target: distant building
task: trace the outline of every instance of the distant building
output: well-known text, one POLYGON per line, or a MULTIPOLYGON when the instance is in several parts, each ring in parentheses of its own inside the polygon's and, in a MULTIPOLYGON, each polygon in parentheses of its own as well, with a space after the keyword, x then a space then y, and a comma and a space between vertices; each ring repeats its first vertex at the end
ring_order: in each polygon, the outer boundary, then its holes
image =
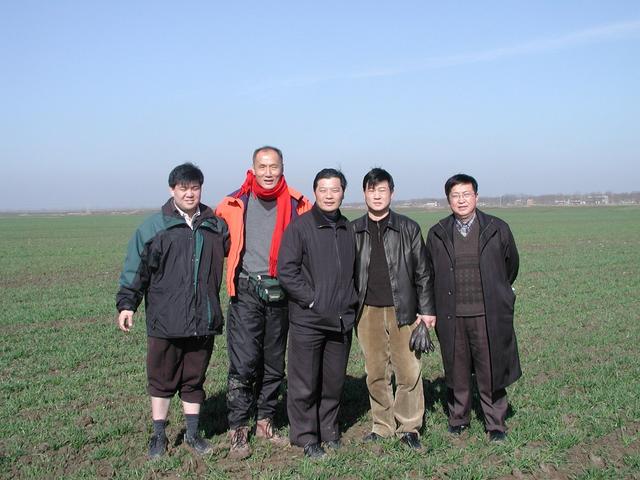
POLYGON ((609 205, 609 196, 605 194, 594 194, 596 195, 591 195, 587 196, 587 202, 588 204, 597 205, 609 205))

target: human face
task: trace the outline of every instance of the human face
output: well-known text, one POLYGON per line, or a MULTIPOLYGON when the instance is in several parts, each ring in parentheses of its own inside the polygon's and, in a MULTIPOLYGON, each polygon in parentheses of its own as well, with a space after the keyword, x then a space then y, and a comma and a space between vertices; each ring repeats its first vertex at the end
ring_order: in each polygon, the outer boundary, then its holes
POLYGON ((178 208, 189 215, 193 215, 197 210, 201 197, 201 185, 195 181, 190 183, 184 183, 178 184, 173 188, 170 187, 170 191, 175 203, 178 208))
POLYGON ((252 170, 255 175, 258 185, 267 190, 275 188, 283 174, 283 163, 276 151, 266 149, 259 152, 256 156, 254 161, 252 170))
POLYGON ((376 186, 369 184, 364 192, 365 201, 368 208, 369 216, 374 219, 379 219, 384 217, 388 214, 390 205, 393 195, 393 191, 390 189, 388 181, 385 180, 375 185, 376 186))
POLYGON ((344 192, 340 183, 340 179, 336 177, 318 180, 316 188, 314 192, 316 204, 320 210, 326 213, 333 213, 338 210, 342 202, 344 196, 344 192))
POLYGON ((455 216, 459 219, 463 221, 470 219, 475 213, 477 201, 477 195, 474 191, 471 183, 466 183, 453 186, 449 194, 448 201, 455 216))

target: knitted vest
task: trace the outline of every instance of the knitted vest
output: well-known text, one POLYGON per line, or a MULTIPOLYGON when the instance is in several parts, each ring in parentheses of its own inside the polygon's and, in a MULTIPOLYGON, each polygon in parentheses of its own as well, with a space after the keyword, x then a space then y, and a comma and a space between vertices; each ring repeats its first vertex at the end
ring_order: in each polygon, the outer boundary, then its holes
POLYGON ((456 303, 456 316, 476 316, 485 314, 479 263, 479 224, 477 220, 472 223, 469 233, 464 238, 454 226, 453 239, 455 255, 455 281, 456 303))

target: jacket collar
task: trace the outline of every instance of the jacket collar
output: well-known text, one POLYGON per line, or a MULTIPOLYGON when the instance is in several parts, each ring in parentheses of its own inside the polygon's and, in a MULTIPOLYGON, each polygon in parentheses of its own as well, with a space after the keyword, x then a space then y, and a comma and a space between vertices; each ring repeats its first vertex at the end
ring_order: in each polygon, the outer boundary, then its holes
POLYGON ((479 243, 480 253, 484 249, 490 238, 496 233, 497 229, 496 225, 494 221, 494 217, 486 214, 480 210, 476 209, 477 221, 478 219, 480 230, 479 243))
MULTIPOLYGON (((161 208, 162 213, 165 217, 169 217, 173 219, 178 224, 184 223, 186 226, 186 222, 177 210, 174 203, 172 196, 167 201, 161 208)), ((215 216, 211 208, 201 202, 199 205, 200 215, 194 219, 194 228, 199 225, 206 220, 215 216)))
MULTIPOLYGON (((327 227, 333 227, 332 223, 328 221, 319 208, 314 202, 311 211, 315 222, 318 228, 327 227)), ((346 228, 347 222, 347 218, 343 216, 338 209, 338 217, 335 224, 337 228, 346 228)))
MULTIPOLYGON (((481 253, 489 240, 494 234, 496 232, 497 228, 491 216, 486 214, 480 210, 476 208, 476 220, 478 223, 480 229, 479 240, 479 252, 481 253)), ((452 214, 438 222, 441 227, 441 229, 434 231, 442 240, 449 255, 452 261, 455 255, 452 238, 455 220, 455 216, 452 214)))
MULTIPOLYGON (((361 217, 354 221, 355 228, 355 232, 360 233, 365 232, 370 233, 368 229, 369 224, 371 221, 367 213, 361 217)), ((387 227, 392 229, 396 231, 400 231, 400 224, 398 216, 394 211, 390 209, 388 218, 387 227)))

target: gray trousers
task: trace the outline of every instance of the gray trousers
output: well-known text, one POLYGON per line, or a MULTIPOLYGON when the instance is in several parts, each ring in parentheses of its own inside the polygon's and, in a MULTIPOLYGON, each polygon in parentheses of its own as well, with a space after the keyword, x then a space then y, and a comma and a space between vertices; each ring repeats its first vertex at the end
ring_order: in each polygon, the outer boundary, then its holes
POLYGON ((448 396, 449 422, 451 426, 465 425, 469 423, 472 395, 472 367, 474 369, 482 409, 485 419, 485 427, 487 431, 506 431, 505 422, 508 404, 506 389, 492 391, 492 381, 490 356, 485 315, 472 317, 456 317, 454 366, 453 371, 453 389, 449 389, 448 396))

